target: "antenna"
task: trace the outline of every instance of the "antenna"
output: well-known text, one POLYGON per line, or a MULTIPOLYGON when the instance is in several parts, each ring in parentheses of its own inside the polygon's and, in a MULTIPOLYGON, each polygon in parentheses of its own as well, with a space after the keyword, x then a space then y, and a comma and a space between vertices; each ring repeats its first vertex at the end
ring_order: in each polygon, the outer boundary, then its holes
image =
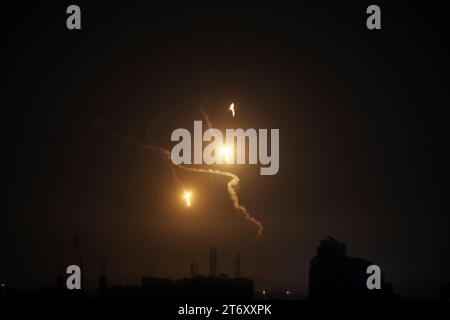
POLYGON ((197 267, 194 261, 195 260, 192 260, 190 268, 191 277, 194 278, 197 276, 197 267))
POLYGON ((81 272, 81 282, 82 286, 81 286, 84 290, 84 269, 83 265, 81 252, 79 240, 77 235, 75 235, 74 239, 78 254, 79 261, 79 265, 81 272))
POLYGON ((75 235, 74 239, 77 250, 79 260, 80 268, 83 269, 83 265, 82 260, 81 251, 78 237, 79 236, 75 235))
POLYGON ((101 276, 106 276, 106 266, 107 268, 106 261, 104 260, 101 262, 100 269, 101 276))
POLYGON ((236 266, 236 273, 235 277, 237 278, 240 278, 241 260, 240 253, 239 251, 236 255, 236 262, 235 260, 236 266))
POLYGON ((99 285, 99 289, 101 292, 101 294, 103 294, 107 287, 107 272, 106 270, 107 266, 107 262, 104 260, 103 260, 100 265, 100 272, 99 285))
POLYGON ((217 251, 216 247, 211 247, 210 252, 210 277, 214 278, 216 277, 217 261, 217 251))
POLYGON ((154 277, 154 266, 152 262, 148 262, 147 265, 147 276, 150 277, 154 277))

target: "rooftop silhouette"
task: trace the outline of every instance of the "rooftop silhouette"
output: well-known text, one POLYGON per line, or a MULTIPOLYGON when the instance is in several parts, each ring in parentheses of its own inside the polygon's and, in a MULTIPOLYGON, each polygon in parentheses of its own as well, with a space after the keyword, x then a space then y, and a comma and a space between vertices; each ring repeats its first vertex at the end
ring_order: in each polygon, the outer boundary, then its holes
POLYGON ((366 282, 369 275, 366 273, 367 267, 374 264, 366 259, 347 256, 346 249, 346 244, 338 241, 330 236, 321 241, 317 250, 317 254, 311 261, 309 275, 309 299, 314 300, 371 300, 375 299, 390 300, 399 298, 394 292, 391 284, 385 281, 385 277, 383 272, 381 278, 381 289, 368 290, 366 282))

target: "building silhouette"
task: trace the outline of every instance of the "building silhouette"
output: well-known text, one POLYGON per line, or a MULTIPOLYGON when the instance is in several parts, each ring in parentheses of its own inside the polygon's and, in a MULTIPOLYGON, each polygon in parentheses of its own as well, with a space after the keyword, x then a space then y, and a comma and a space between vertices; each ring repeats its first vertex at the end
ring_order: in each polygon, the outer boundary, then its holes
POLYGON ((141 286, 119 285, 108 287, 105 268, 103 265, 99 281, 99 299, 114 299, 153 300, 168 301, 166 300, 198 301, 251 300, 254 298, 254 281, 240 276, 240 255, 238 254, 236 258, 236 278, 230 278, 224 274, 217 275, 217 250, 214 246, 210 251, 210 272, 209 276, 203 276, 198 274, 196 265, 193 261, 191 264, 191 277, 174 280, 170 279, 156 277, 152 275, 143 277, 141 286))
POLYGON ((381 275, 381 289, 375 289, 369 290, 366 284, 368 278, 371 274, 367 274, 367 267, 375 264, 365 259, 354 257, 348 257, 346 251, 346 244, 342 243, 331 237, 327 237, 321 241, 317 251, 317 255, 313 257, 310 263, 309 280, 309 300, 372 300, 376 299, 385 300, 397 299, 399 297, 394 294, 391 283, 385 282, 384 274, 381 275))

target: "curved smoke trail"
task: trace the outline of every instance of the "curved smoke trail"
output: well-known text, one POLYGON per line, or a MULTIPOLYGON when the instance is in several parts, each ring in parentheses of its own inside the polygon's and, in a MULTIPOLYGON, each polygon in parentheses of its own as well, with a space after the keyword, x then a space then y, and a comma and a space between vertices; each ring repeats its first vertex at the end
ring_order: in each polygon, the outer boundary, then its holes
POLYGON ((212 128, 212 123, 208 114, 204 111, 202 107, 200 107, 199 110, 201 114, 204 118, 207 124, 208 129, 209 128, 212 128))
MULTIPOLYGON (((264 227, 262 223, 251 215, 245 206, 241 205, 239 199, 236 189, 241 181, 238 176, 230 172, 213 169, 205 169, 185 167, 179 165, 180 168, 191 171, 203 173, 214 174, 224 176, 231 178, 227 184, 227 189, 231 199, 234 208, 238 211, 242 213, 247 220, 254 224, 257 228, 257 234, 255 238, 256 240, 262 235, 264 227)), ((212 128, 213 126, 209 116, 203 109, 202 106, 199 109, 207 124, 208 128, 212 128)), ((167 156, 170 157, 170 152, 167 156)), ((233 111, 233 118, 234 116, 234 109, 233 111)))
MULTIPOLYGON (((143 148, 149 149, 160 154, 163 158, 165 162, 169 167, 176 182, 184 188, 181 180, 176 173, 175 168, 178 168, 187 171, 199 173, 218 175, 230 178, 227 184, 227 188, 233 207, 244 216, 244 218, 254 224, 257 229, 257 233, 255 237, 255 240, 261 237, 264 228, 262 223, 250 214, 246 207, 240 204, 239 198, 236 189, 240 182, 239 177, 231 172, 214 169, 206 169, 191 167, 187 167, 183 165, 174 165, 171 159, 171 153, 169 150, 154 144, 150 133, 149 138, 152 144, 145 143, 136 139, 135 138, 114 133, 114 136, 143 148)), ((212 123, 207 113, 201 108, 199 109, 207 124, 208 128, 212 128, 212 123)), ((153 124, 156 119, 155 119, 150 123, 153 124)))
MULTIPOLYGON (((241 181, 238 176, 230 172, 213 169, 206 169, 191 167, 187 167, 183 165, 173 165, 179 168, 186 171, 200 173, 211 174, 223 176, 231 178, 227 184, 227 189, 231 199, 233 207, 242 214, 249 221, 255 225, 257 229, 257 233, 254 239, 258 239, 262 235, 264 227, 262 223, 251 215, 245 206, 241 205, 239 199, 236 189, 241 181)), ((161 148, 160 152, 170 161, 171 161, 170 151, 166 149, 161 148)))

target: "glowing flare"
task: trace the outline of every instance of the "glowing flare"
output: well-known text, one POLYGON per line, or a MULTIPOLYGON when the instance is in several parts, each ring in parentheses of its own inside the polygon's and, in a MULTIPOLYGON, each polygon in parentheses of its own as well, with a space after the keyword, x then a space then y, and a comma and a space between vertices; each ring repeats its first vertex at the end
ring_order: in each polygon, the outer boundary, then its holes
POLYGON ((183 197, 186 202, 187 207, 190 207, 191 205, 191 192, 187 191, 184 191, 184 197, 183 197))
POLYGON ((232 103, 229 108, 229 109, 232 113, 232 116, 235 117, 235 114, 234 103, 232 103))
MULTIPOLYGON (((181 165, 173 165, 170 151, 164 148, 143 142, 135 138, 113 133, 113 135, 122 139, 125 141, 130 142, 140 147, 151 150, 158 153, 166 160, 166 164, 170 166, 173 176, 178 183, 182 185, 181 181, 178 177, 175 171, 175 167, 187 171, 223 176, 230 178, 227 184, 227 188, 233 207, 245 217, 249 221, 255 225, 257 229, 255 240, 259 238, 263 233, 264 227, 262 223, 251 215, 249 211, 244 206, 240 204, 239 198, 236 190, 239 186, 240 180, 238 176, 230 172, 210 169, 188 167, 181 165)), ((191 192, 185 191, 183 197, 188 207, 191 207, 191 192)), ((203 116, 207 119, 208 127, 211 129, 212 125, 206 113, 202 112, 203 116)), ((234 104, 231 104, 230 109, 232 112, 234 118, 234 104)))
POLYGON ((232 157, 232 152, 231 148, 225 145, 224 145, 220 148, 220 152, 223 157, 224 161, 227 163, 231 163, 232 157))

